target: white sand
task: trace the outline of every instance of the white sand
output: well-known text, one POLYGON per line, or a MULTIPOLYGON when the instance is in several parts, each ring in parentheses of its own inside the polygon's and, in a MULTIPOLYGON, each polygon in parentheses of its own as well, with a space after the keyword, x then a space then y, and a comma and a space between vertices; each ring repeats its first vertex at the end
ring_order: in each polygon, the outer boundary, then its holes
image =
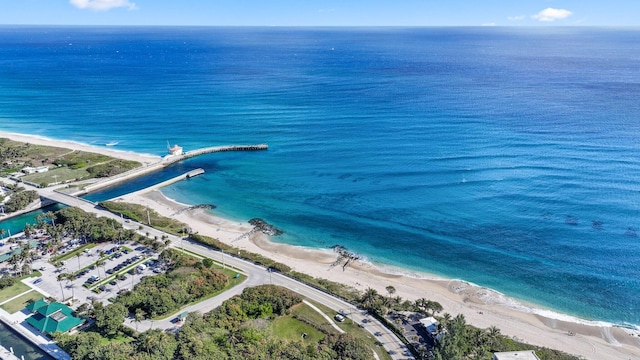
POLYGON ((398 296, 411 300, 423 297, 440 302, 446 311, 453 315, 462 313, 469 323, 484 329, 495 324, 504 334, 532 344, 560 350, 589 359, 632 359, 640 357, 640 339, 625 330, 605 324, 583 321, 559 314, 544 316, 531 313, 531 309, 492 290, 471 285, 463 281, 442 279, 426 274, 411 276, 389 273, 395 269, 384 269, 376 265, 357 263, 343 271, 341 266, 329 268, 338 256, 333 252, 274 243, 262 234, 249 238, 240 236, 253 228, 247 223, 240 223, 214 216, 203 210, 178 211, 187 207, 164 197, 162 193, 155 190, 145 194, 141 193, 123 197, 123 201, 141 204, 154 209, 163 215, 170 216, 191 226, 194 231, 220 240, 239 248, 258 253, 290 266, 297 271, 347 284, 362 290, 368 287, 374 288, 381 294, 386 294, 385 286, 393 285, 398 296), (575 332, 575 336, 568 336, 569 331, 575 332))
POLYGON ((72 141, 57 140, 38 136, 0 131, 0 138, 8 138, 15 141, 41 145, 65 148, 73 150, 97 153, 121 159, 137 161, 145 165, 151 163, 155 163, 161 160, 161 156, 148 155, 108 148, 99 147, 72 141))
MULTIPOLYGON (((193 229, 201 234, 213 237, 239 248, 264 255, 289 266, 297 271, 338 282, 345 283, 361 290, 370 287, 382 294, 386 294, 385 286, 393 285, 397 295, 410 300, 424 297, 441 303, 445 311, 453 315, 460 313, 464 315, 468 323, 484 329, 495 324, 502 333, 532 344, 553 348, 590 359, 640 359, 640 339, 637 334, 605 324, 584 321, 557 313, 537 311, 547 316, 534 314, 530 308, 488 289, 477 287, 458 280, 438 279, 427 274, 400 275, 399 269, 390 269, 370 264, 356 263, 343 271, 341 266, 330 268, 337 255, 331 251, 296 247, 272 242, 264 235, 255 235, 250 238, 240 236, 252 229, 251 225, 213 216, 203 210, 178 211, 188 207, 165 198, 158 190, 147 193, 138 193, 123 197, 124 201, 142 204, 151 207, 163 215, 170 216, 190 225, 193 229), (575 336, 568 336, 569 331, 575 332, 575 336)), ((133 160, 146 164, 160 161, 158 157, 91 146, 74 142, 62 141, 0 131, 0 136, 19 141, 99 153, 124 159, 133 160)))

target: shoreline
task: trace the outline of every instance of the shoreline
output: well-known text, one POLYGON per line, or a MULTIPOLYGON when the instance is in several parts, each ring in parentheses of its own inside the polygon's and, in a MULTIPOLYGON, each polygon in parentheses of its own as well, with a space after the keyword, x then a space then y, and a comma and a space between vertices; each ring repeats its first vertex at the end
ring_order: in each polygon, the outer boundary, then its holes
POLYGON ((60 140, 37 135, 33 135, 20 133, 16 133, 0 130, 0 138, 7 138, 15 141, 40 145, 56 147, 79 151, 91 152, 109 156, 120 159, 126 160, 130 160, 139 162, 143 165, 147 165, 158 162, 162 159, 160 156, 148 154, 142 154, 130 151, 107 148, 102 147, 69 140, 60 140))
MULTIPOLYGON (((500 328, 502 334, 533 344, 563 351, 590 359, 625 359, 640 357, 640 333, 609 323, 585 320, 522 302, 490 289, 457 279, 448 279, 422 272, 360 261, 353 263, 343 271, 340 266, 330 268, 337 255, 329 249, 317 249, 272 242, 268 236, 259 233, 250 237, 242 236, 253 228, 250 224, 219 217, 200 209, 181 211, 191 205, 178 203, 167 197, 159 190, 148 190, 122 196, 112 200, 121 200, 151 207, 162 215, 172 217, 187 224, 199 233, 216 238, 233 246, 264 255, 276 261, 287 264, 294 270, 348 285, 361 290, 370 287, 385 295, 387 286, 394 286, 398 296, 412 301, 423 297, 440 303, 446 312, 455 315, 459 313, 464 315, 468 323, 480 328, 487 328, 494 325, 500 328), (577 336, 568 336, 571 331, 577 336)), ((161 157, 99 147, 74 142, 0 131, 0 137, 34 144, 52 146, 103 154, 123 159, 139 161, 142 165, 159 161, 161 157)))
POLYGON ((426 273, 409 270, 414 276, 400 268, 359 261, 348 266, 344 272, 340 266, 329 268, 337 256, 332 250, 310 248, 273 242, 268 236, 260 233, 250 237, 239 237, 253 228, 248 223, 229 220, 199 209, 183 211, 191 205, 179 203, 166 196, 159 189, 125 195, 114 200, 135 203, 151 207, 163 216, 170 216, 189 225, 200 234, 216 238, 230 245, 263 255, 281 263, 285 263, 294 270, 348 285, 361 290, 372 287, 382 294, 386 293, 386 286, 394 286, 398 295, 411 301, 423 297, 441 303, 445 311, 455 316, 459 313, 464 315, 468 323, 480 328, 487 328, 494 325, 500 328, 502 334, 531 344, 560 350, 589 359, 603 358, 614 359, 627 359, 640 356, 640 332, 624 328, 611 323, 582 319, 566 314, 524 303, 494 290, 486 288, 458 279, 448 279, 426 273), (570 336, 570 331, 576 335, 570 336))

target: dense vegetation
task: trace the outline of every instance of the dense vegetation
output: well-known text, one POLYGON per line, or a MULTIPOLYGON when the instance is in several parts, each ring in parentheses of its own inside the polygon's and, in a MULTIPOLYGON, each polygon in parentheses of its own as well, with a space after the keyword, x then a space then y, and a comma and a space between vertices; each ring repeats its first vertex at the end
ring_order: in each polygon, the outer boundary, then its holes
POLYGON ((30 204, 39 198, 39 196, 37 192, 33 190, 29 190, 25 191, 23 187, 17 187, 9 198, 4 204, 5 208, 5 212, 9 213, 21 210, 26 208, 30 204))
MULTIPOLYGON (((306 341, 300 337, 293 339, 275 335, 272 327, 273 321, 287 314, 293 306, 300 303, 302 299, 299 295, 286 289, 270 285, 266 285, 245 289, 243 293, 228 300, 215 310, 204 315, 190 314, 179 332, 175 334, 158 330, 151 330, 125 337, 121 334, 105 330, 104 324, 95 331, 81 332, 75 335, 57 334, 55 338, 59 345, 75 359, 183 359, 187 360, 210 359, 242 359, 251 360, 286 359, 331 360, 336 359, 367 360, 372 358, 372 350, 361 340, 349 334, 328 334, 321 340, 317 342, 306 341)), ((107 310, 119 319, 121 309, 112 308, 107 310)), ((110 305, 97 311, 104 313, 110 305)))
POLYGON ((19 277, 11 276, 4 276, 0 277, 0 289, 3 289, 7 287, 11 286, 16 283, 19 279, 19 277))
POLYGON ((129 160, 124 160, 116 159, 109 162, 100 164, 93 166, 87 168, 87 170, 92 177, 100 178, 105 177, 110 177, 127 171, 141 165, 137 162, 129 160))
POLYGON ((164 317, 176 311, 183 306, 221 290, 229 283, 229 278, 222 272, 206 266, 200 261, 192 257, 183 255, 178 251, 171 249, 167 249, 159 256, 172 266, 166 273, 151 277, 144 278, 134 289, 118 296, 115 301, 127 308, 128 312, 134 314, 140 311, 150 317, 164 317))
MULTIPOLYGON (((91 177, 99 177, 112 176, 132 169, 141 165, 139 162, 115 159, 111 157, 99 154, 81 151, 76 151, 63 148, 29 144, 15 141, 4 138, 0 138, 0 173, 5 175, 19 171, 23 168, 29 166, 47 166, 51 168, 85 169, 91 177)), ((44 181, 44 183, 51 183, 56 180, 44 181)))

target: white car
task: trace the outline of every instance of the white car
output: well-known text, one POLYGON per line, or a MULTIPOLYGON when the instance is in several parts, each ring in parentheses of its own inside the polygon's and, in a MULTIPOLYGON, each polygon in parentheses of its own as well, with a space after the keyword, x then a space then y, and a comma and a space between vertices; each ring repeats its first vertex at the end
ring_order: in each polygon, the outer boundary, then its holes
POLYGON ((345 320, 344 316, 340 315, 341 314, 336 314, 334 317, 336 321, 341 322, 343 322, 345 320))

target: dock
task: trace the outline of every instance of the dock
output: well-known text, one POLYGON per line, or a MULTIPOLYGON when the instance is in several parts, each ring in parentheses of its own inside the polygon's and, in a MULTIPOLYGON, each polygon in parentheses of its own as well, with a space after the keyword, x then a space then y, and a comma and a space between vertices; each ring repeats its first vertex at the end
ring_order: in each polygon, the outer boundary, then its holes
MULTIPOLYGON (((0 346, 0 359, 7 360, 20 360, 14 353, 12 348, 10 348, 10 350, 7 349, 1 345, 0 346)), ((21 358, 24 359, 24 357, 21 358)))
MULTIPOLYGON (((194 177, 205 173, 204 169, 199 168, 182 174, 162 182, 145 188, 137 191, 126 194, 126 196, 137 195, 147 193, 152 191, 172 184, 182 180, 189 179, 194 177)), ((114 198, 109 200, 115 200, 114 198)))
MULTIPOLYGON (((33 331, 25 326, 26 322, 22 320, 24 316, 21 312, 12 315, 1 309, 0 314, 0 320, 6 325, 11 328, 23 337, 24 339, 29 341, 54 359, 59 360, 71 360, 70 355, 65 352, 53 341, 43 335, 33 331)), ((10 355, 6 359, 13 359, 10 355)))

